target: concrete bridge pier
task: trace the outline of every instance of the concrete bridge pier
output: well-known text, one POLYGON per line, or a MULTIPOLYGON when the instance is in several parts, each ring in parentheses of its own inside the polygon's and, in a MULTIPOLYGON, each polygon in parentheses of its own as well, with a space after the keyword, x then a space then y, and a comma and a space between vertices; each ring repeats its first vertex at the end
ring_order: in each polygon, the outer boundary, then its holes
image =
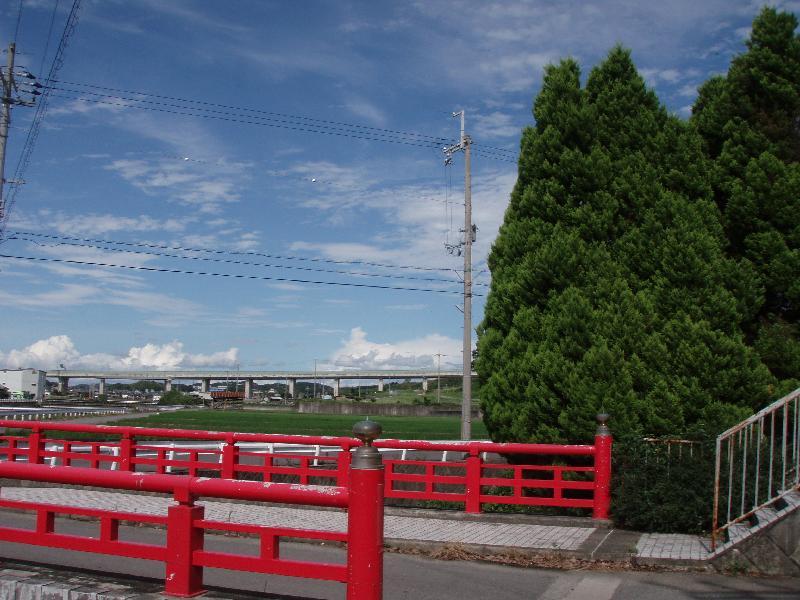
POLYGON ((58 379, 58 389, 59 393, 66 393, 68 390, 69 377, 59 376, 58 379))
POLYGON ((378 382, 378 392, 383 392, 384 390, 384 381, 383 379, 379 379, 378 382))
POLYGON ((201 387, 200 391, 203 393, 208 393, 210 385, 211 380, 207 378, 203 378, 202 380, 201 378, 201 387))
POLYGON ((244 384, 244 398, 247 399, 252 399, 252 392, 253 380, 251 379, 245 379, 244 384))
POLYGON ((289 396, 293 398, 294 398, 296 380, 294 379, 288 379, 287 381, 289 396))
POLYGON ((105 378, 101 378, 100 380, 99 378, 98 394, 101 395, 105 395, 106 393, 106 380, 105 378))
POLYGON ((168 379, 170 378, 166 379, 165 380, 165 392, 170 392, 172 389, 172 379, 168 379))
POLYGON ((340 386, 341 380, 339 379, 334 379, 333 382, 333 397, 335 398, 339 396, 340 394, 340 386))
POLYGON ((428 380, 427 378, 423 378, 422 381, 422 391, 425 393, 429 392, 428 391, 428 380))

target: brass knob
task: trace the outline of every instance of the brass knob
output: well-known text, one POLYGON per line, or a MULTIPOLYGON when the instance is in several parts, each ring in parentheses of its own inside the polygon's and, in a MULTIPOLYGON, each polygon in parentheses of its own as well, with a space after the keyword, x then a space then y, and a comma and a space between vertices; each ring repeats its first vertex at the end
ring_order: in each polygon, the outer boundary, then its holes
POLYGON ((382 432, 382 426, 377 422, 369 420, 365 420, 359 422, 354 425, 352 430, 354 437, 362 441, 367 446, 371 446, 373 441, 379 437, 382 432))

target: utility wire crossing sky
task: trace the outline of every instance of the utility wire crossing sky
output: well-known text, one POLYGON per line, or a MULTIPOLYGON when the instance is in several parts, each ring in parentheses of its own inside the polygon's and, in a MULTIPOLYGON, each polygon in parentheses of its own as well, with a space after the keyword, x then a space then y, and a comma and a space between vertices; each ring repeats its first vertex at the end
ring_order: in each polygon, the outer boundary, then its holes
MULTIPOLYGON (((309 369, 316 359, 319 369, 437 368, 461 366, 463 264, 455 249, 463 239, 463 158, 459 155, 447 166, 442 149, 458 142, 459 122, 450 115, 463 109, 472 142, 475 300, 473 327, 479 324, 490 279, 485 261, 514 186, 520 133, 533 122, 530 108, 547 64, 572 55, 586 74, 618 42, 630 47, 641 74, 672 111, 687 118, 699 84, 739 53, 760 3, 722 0, 630 3, 626 1, 373 3, 361 2, 286 3, 134 0, 123 2, 25 0, 0 7, 0 47, 16 42, 16 64, 34 74, 43 87, 38 107, 13 106, 7 151, 6 218, 0 243, 0 367, 174 368, 309 369)), ((800 12, 798 2, 776 2, 780 8, 800 12)))

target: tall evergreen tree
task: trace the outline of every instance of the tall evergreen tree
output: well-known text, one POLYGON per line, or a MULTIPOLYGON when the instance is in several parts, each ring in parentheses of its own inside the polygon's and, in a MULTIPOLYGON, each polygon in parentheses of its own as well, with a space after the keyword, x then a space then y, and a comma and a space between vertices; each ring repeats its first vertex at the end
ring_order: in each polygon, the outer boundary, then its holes
POLYGON ((755 18, 746 52, 734 59, 726 76, 714 78, 702 86, 693 111, 692 122, 705 140, 708 154, 713 161, 713 186, 728 242, 727 254, 755 271, 758 283, 764 290, 764 301, 743 325, 748 338, 779 383, 779 391, 786 391, 800 384, 800 163, 800 39, 795 33, 798 23, 794 15, 766 8, 755 18))
POLYGON ((694 130, 666 112, 638 74, 628 51, 618 47, 590 74, 585 88, 581 87, 579 66, 571 59, 546 68, 543 87, 534 104, 535 125, 523 131, 518 177, 502 227, 489 256, 492 284, 479 334, 476 368, 482 380, 481 398, 487 426, 495 441, 578 441, 592 436, 594 413, 603 408, 613 414, 616 432, 671 433, 723 414, 741 413, 761 404, 768 394, 769 373, 742 339, 739 326, 760 304, 760 290, 753 275, 723 255, 724 238, 708 181, 708 164, 702 153, 702 142, 694 130))

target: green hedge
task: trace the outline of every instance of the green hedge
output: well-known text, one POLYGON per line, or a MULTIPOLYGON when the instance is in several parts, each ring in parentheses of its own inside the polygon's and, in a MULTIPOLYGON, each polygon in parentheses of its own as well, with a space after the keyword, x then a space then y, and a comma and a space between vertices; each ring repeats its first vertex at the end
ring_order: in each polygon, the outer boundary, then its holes
POLYGON ((614 446, 612 496, 612 518, 617 526, 638 531, 682 533, 700 533, 709 531, 711 527, 713 507, 714 451, 713 439, 697 437, 689 450, 689 445, 669 444, 664 441, 652 442, 634 439, 617 441, 614 446))

